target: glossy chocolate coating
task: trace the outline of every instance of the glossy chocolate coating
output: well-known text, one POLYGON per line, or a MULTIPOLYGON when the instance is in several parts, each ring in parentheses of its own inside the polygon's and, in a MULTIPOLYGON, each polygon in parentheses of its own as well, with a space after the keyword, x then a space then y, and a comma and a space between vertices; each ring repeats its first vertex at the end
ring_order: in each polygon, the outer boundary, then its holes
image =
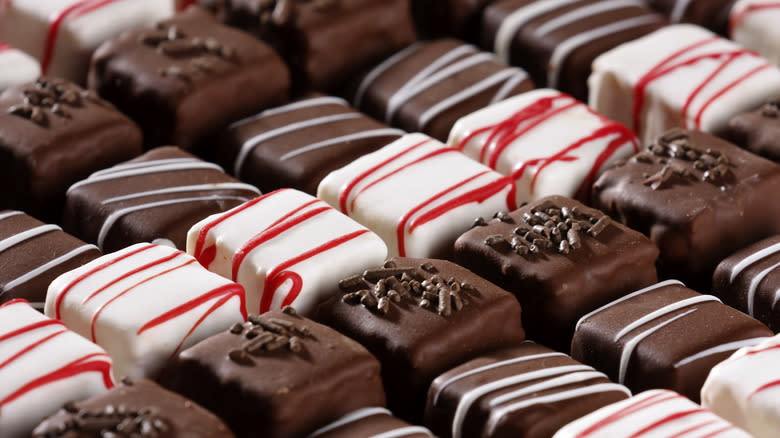
POLYGON ((57 413, 42 422, 33 432, 33 438, 102 438, 109 436, 117 438, 132 437, 167 438, 232 438, 233 435, 224 423, 212 413, 182 396, 166 390, 150 380, 145 379, 132 381, 128 379, 107 393, 85 400, 68 404, 57 413))
POLYGON ((453 36, 474 42, 478 37, 478 26, 484 8, 494 0, 413 0, 411 4, 412 12, 420 35, 425 38, 449 36, 453 36))
POLYGON ((217 166, 203 167, 206 163, 175 147, 163 147, 154 149, 135 159, 121 164, 137 171, 124 171, 120 168, 105 170, 126 173, 127 176, 101 180, 95 175, 95 183, 85 179, 68 192, 63 221, 64 229, 85 240, 98 244, 106 252, 116 251, 136 243, 166 239, 182 250, 186 247, 186 236, 191 226, 209 215, 225 211, 259 195, 259 191, 248 186, 229 185, 219 190, 217 184, 233 184, 239 182, 223 172, 217 166), (180 168, 160 171, 168 160, 180 160, 180 168), (175 187, 182 187, 187 191, 177 191, 175 187), (145 164, 149 167, 131 167, 145 164), (185 186, 199 186, 191 189, 185 186))
POLYGON ((272 438, 290 438, 304 436, 356 409, 372 406, 383 406, 385 400, 380 378, 380 364, 365 348, 335 331, 286 310, 268 312, 261 316, 251 315, 249 322, 235 326, 230 330, 211 337, 182 352, 169 367, 162 379, 163 385, 192 399, 214 412, 225 421, 238 438, 258 437, 258 426, 262 427, 262 436, 272 438))
POLYGON ((733 252, 752 243, 780 232, 780 203, 774 201, 780 189, 780 166, 708 134, 677 129, 668 132, 625 163, 608 170, 594 184, 594 206, 630 227, 650 237, 660 250, 659 275, 663 278, 677 278, 701 290, 708 290, 713 271, 718 262, 733 252))
POLYGON ((722 35, 727 35, 729 14, 733 6, 737 0, 645 0, 650 6, 670 17, 672 22, 677 23, 693 23, 709 29, 722 35))
POLYGON ((646 291, 612 303, 582 318, 577 327, 572 343, 572 357, 605 373, 614 381, 626 384, 635 394, 648 389, 661 388, 674 390, 698 402, 701 388, 711 368, 728 357, 741 346, 757 344, 760 338, 772 336, 771 330, 756 320, 718 301, 715 297, 702 295, 676 282, 670 281, 657 285, 646 291), (726 348, 718 349, 730 343, 736 343, 726 348), (749 341, 745 344, 735 345, 741 341, 749 341), (625 369, 622 379, 620 369, 625 369))
POLYGON ((231 122, 287 100, 290 74, 281 59, 269 46, 244 33, 219 24, 212 15, 197 7, 192 7, 170 19, 159 23, 154 27, 134 30, 104 44, 94 53, 88 81, 89 87, 114 104, 136 121, 144 130, 144 143, 148 148, 172 143, 187 150, 199 151, 205 148, 210 136, 231 122))
MULTIPOLYGON (((630 292, 656 282, 655 260, 658 256, 658 248, 644 236, 615 221, 611 221, 605 214, 571 199, 559 196, 551 196, 536 201, 484 224, 476 226, 461 236, 455 243, 455 258, 461 264, 511 292, 517 297, 524 309, 523 322, 530 339, 567 352, 576 321, 583 315, 630 292), (532 218, 530 222, 523 217, 552 208, 557 210, 568 209, 570 220, 586 221, 578 232, 558 232, 560 237, 554 237, 547 248, 532 243, 536 240, 534 225, 543 227, 546 220, 532 218), (591 226, 603 217, 606 225, 598 234, 587 232, 585 226, 591 226), (577 249, 570 242, 580 241, 577 249), (570 249, 561 251, 561 244, 570 249), (534 253, 530 246, 537 246, 534 253), (524 237, 529 230, 532 234, 524 237)), ((566 218, 559 216, 552 221, 568 229, 566 218)))
POLYGON ((60 79, 42 78, 37 81, 8 89, 0 95, 0 183, 5 189, 0 192, 0 208, 9 208, 22 210, 45 221, 55 222, 59 221, 67 187, 95 171, 142 154, 141 132, 135 124, 102 99, 72 83, 60 79))
POLYGON ((348 414, 336 421, 319 429, 306 438, 355 438, 378 437, 431 438, 432 434, 426 429, 421 426, 413 426, 406 422, 393 416, 386 408, 364 408, 348 414))
POLYGON ((494 349, 518 344, 524 340, 520 306, 510 294, 458 265, 443 260, 403 258, 389 259, 386 269, 378 268, 375 273, 370 270, 364 275, 342 281, 342 291, 319 307, 315 319, 330 326, 361 343, 380 359, 383 365, 382 373, 390 409, 401 418, 414 422, 419 420, 423 412, 426 391, 430 383, 437 375, 454 366, 477 355, 494 349), (408 275, 413 281, 434 283, 436 277, 449 285, 434 284, 426 304, 414 290, 404 294, 405 287, 389 277, 403 280, 402 271, 409 271, 408 275), (387 307, 376 300, 384 288, 375 285, 381 281, 388 291, 394 286, 403 296, 396 300, 387 296, 387 307), (441 308, 440 293, 459 295, 459 299, 450 295, 452 306, 448 311, 441 308), (360 290, 367 287, 380 291, 378 294, 360 290), (460 301, 463 305, 460 309, 455 301, 460 301))
POLYGON ((776 333, 780 332, 780 308, 778 300, 780 293, 780 234, 758 242, 738 251, 724 259, 717 267, 713 276, 713 285, 712 292, 726 303, 754 317, 765 324, 776 333))
POLYGON ((729 122, 725 137, 742 147, 754 153, 776 162, 780 164, 780 97, 765 104, 762 108, 735 116, 729 122))

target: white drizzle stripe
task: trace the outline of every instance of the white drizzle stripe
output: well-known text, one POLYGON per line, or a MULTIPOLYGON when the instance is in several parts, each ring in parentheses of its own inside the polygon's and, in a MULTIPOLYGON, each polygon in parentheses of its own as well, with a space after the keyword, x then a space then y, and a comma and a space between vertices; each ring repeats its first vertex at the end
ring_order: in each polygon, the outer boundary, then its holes
POLYGON ((646 5, 640 0, 605 0, 600 2, 588 4, 561 15, 548 21, 534 30, 533 38, 538 39, 550 33, 587 18, 603 13, 633 7, 642 7, 646 5))
POLYGON ((680 23, 692 0, 676 0, 673 8, 670 14, 670 21, 673 23, 680 23))
POLYGON ((473 375, 479 374, 490 370, 523 362, 550 357, 567 357, 565 354, 557 352, 552 352, 550 353, 544 353, 525 356, 510 359, 501 361, 478 367, 455 376, 438 385, 438 388, 434 395, 432 402, 434 406, 438 403, 438 399, 442 391, 448 386, 455 382, 473 375))
POLYGON ((99 248, 103 249, 105 239, 115 222, 125 215, 142 210, 171 205, 184 203, 199 202, 206 202, 216 200, 234 200, 242 202, 248 200, 244 197, 234 196, 207 196, 203 197, 199 197, 183 198, 160 201, 138 205, 117 210, 110 214, 102 225, 98 236, 97 243, 99 248))
POLYGON ((294 150, 282 155, 279 161, 285 161, 303 154, 319 149, 343 143, 362 140, 372 138, 396 135, 403 136, 405 131, 393 128, 381 128, 349 134, 310 144, 294 150))
POLYGON ((704 302, 720 302, 719 299, 711 295, 700 295, 675 302, 660 308, 643 316, 627 325, 615 335, 614 341, 617 342, 624 336, 641 326, 665 315, 689 306, 704 302))
POLYGON ((754 338, 731 342, 707 349, 693 355, 687 357, 673 364, 675 368, 688 364, 701 358, 720 353, 725 352, 733 351, 743 347, 754 346, 759 343, 771 339, 768 337, 760 337, 758 338, 754 338))
POLYGON ((86 185, 104 181, 156 173, 190 170, 211 169, 223 172, 223 169, 218 165, 198 160, 195 160, 190 162, 169 164, 155 165, 105 174, 97 176, 93 175, 86 179, 78 182, 74 184, 68 189, 68 193, 79 187, 86 185))
POLYGON ((650 13, 641 16, 629 18, 611 23, 579 34, 567 39, 556 46, 548 64, 548 88, 558 88, 558 82, 561 68, 572 51, 593 41, 606 36, 651 23, 660 21, 663 17, 654 13, 650 13))
POLYGON ((575 330, 579 328, 584 321, 605 310, 627 300, 634 298, 634 297, 651 291, 657 289, 671 285, 677 285, 685 287, 683 283, 677 280, 667 280, 639 290, 613 301, 585 315, 578 320, 575 330))
MULTIPOLYGON (((423 131, 426 125, 432 120, 447 110, 464 101, 474 97, 491 88, 516 76, 521 76, 523 80, 528 76, 524 71, 517 69, 506 69, 495 73, 488 77, 440 101, 436 104, 426 110, 418 119, 417 128, 418 131, 423 131)), ((495 96, 499 96, 497 92, 495 96)))
POLYGON ((261 119, 297 110, 326 105, 342 105, 348 108, 348 103, 342 98, 326 96, 303 100, 263 111, 257 114, 235 122, 229 125, 228 129, 236 128, 261 119))
POLYGON ((251 191, 257 194, 260 193, 258 189, 251 185, 243 183, 228 182, 224 183, 219 183, 191 185, 171 187, 134 193, 126 195, 109 198, 102 202, 103 205, 112 203, 153 196, 160 195, 191 192, 200 191, 240 190, 244 190, 251 191))
POLYGON ((638 343, 658 330, 671 323, 696 311, 698 309, 694 308, 687 311, 665 321, 639 334, 628 342, 622 349, 619 368, 619 375, 618 382, 622 384, 625 382, 625 377, 631 356, 638 343))
POLYGON ((511 64, 511 45, 514 38, 517 33, 524 25, 538 17, 577 2, 581 0, 549 0, 545 1, 534 2, 526 6, 518 8, 506 17, 502 22, 495 36, 494 43, 494 51, 501 60, 508 64, 511 64))
POLYGON ((466 415, 475 401, 491 392, 506 388, 533 380, 563 374, 580 371, 593 371, 592 367, 584 365, 571 365, 569 366, 561 366, 543 369, 513 376, 490 382, 472 389, 464 393, 459 400, 458 405, 453 416, 452 425, 452 438, 461 438, 463 425, 466 415))
POLYGON ((61 228, 55 225, 47 224, 29 229, 9 237, 0 241, 0 253, 20 243, 45 233, 53 231, 61 231, 61 228))
POLYGON ((775 295, 773 300, 772 307, 774 307, 780 300, 780 288, 779 288, 775 291, 775 295))
POLYGON ((0 214, 0 220, 3 220, 10 217, 17 216, 23 214, 22 212, 18 211, 11 211, 4 213, 0 214))
POLYGON ((371 438, 395 438, 417 434, 425 434, 426 436, 433 437, 432 433, 424 427, 418 426, 409 426, 401 428, 395 430, 386 432, 368 437, 371 438))
POLYGON ((755 302, 755 297, 757 290, 758 286, 763 279, 773 271, 780 268, 780 262, 779 262, 765 269, 752 278, 749 285, 747 298, 748 306, 748 312, 750 316, 754 316, 755 302))
POLYGON ((423 45, 422 43, 418 42, 411 45, 390 57, 378 65, 365 76, 360 83, 353 100, 353 104, 356 108, 360 108, 366 91, 371 84, 380 76, 395 65, 418 51, 423 45))
POLYGON ((384 408, 375 407, 363 408, 352 412, 329 424, 321 428, 316 430, 306 438, 314 438, 329 432, 350 423, 355 422, 368 417, 378 415, 393 415, 390 411, 384 408))
POLYGON ((538 396, 503 407, 499 408, 497 412, 497 416, 501 417, 511 412, 526 408, 526 407, 544 403, 552 403, 564 400, 571 399, 587 395, 600 393, 613 392, 622 392, 630 397, 631 393, 625 386, 613 383, 602 383, 578 388, 567 391, 560 392, 544 396, 538 396))
POLYGON ((592 369, 589 371, 584 371, 571 373, 558 377, 550 379, 504 394, 493 399, 489 403, 489 407, 495 407, 510 402, 510 401, 532 395, 537 392, 544 391, 561 387, 575 383, 579 383, 590 380, 601 378, 608 380, 605 374, 592 369))
POLYGON ((93 249, 98 250, 96 246, 90 244, 86 244, 74 249, 65 254, 51 260, 27 272, 21 276, 8 282, 5 284, 0 286, 0 294, 12 289, 30 280, 55 267, 68 261, 85 252, 93 249))
POLYGON ((130 162, 118 164, 112 167, 94 172, 89 177, 94 177, 104 175, 126 170, 151 167, 170 164, 183 163, 203 162, 196 158, 171 158, 169 159, 164 159, 130 163, 130 162))
POLYGON ((507 98, 513 89, 528 78, 528 74, 524 70, 516 69, 520 70, 514 75, 507 80, 496 93, 491 100, 491 104, 499 102, 507 98))
POLYGON ((244 142, 237 156, 234 167, 234 174, 240 177, 242 167, 247 157, 255 147, 267 140, 292 132, 302 129, 331 123, 363 117, 362 113, 354 112, 343 113, 319 117, 286 125, 257 135, 244 142))
POLYGON ((764 258, 780 252, 780 242, 779 242, 755 252, 747 257, 746 257, 739 262, 731 269, 731 273, 729 281, 733 282, 736 277, 745 269, 752 264, 764 258))

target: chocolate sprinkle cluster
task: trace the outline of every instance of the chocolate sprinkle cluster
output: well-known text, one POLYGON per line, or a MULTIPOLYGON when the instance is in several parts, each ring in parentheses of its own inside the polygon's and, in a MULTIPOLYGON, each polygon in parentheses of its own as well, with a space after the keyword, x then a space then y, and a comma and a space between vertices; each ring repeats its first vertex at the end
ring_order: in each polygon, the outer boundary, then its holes
POLYGON ((122 405, 115 406, 110 404, 99 410, 80 409, 73 403, 69 403, 64 406, 64 410, 73 415, 55 430, 47 433, 44 437, 51 438, 66 438, 72 435, 85 436, 98 436, 102 438, 162 438, 168 436, 167 432, 171 431, 169 424, 151 407, 146 407, 136 410, 129 409, 122 405))
POLYGON ((111 107, 92 91, 85 90, 66 80, 55 78, 38 78, 34 84, 23 91, 24 99, 23 103, 10 107, 7 113, 25 118, 41 126, 49 126, 49 113, 59 117, 69 119, 73 117, 68 109, 82 107, 85 100, 107 107, 111 107))
POLYGON ((768 102, 762 107, 761 111, 761 115, 765 117, 775 119, 780 116, 780 98, 775 99, 768 102))
POLYGON ((175 26, 167 26, 160 24, 156 30, 142 34, 139 38, 141 43, 155 48, 158 53, 174 59, 191 58, 187 66, 172 66, 161 69, 157 73, 163 76, 171 76, 190 82, 195 76, 212 73, 216 67, 216 59, 221 59, 231 62, 238 62, 236 49, 222 44, 214 38, 208 38, 190 37, 175 26))
POLYGON ((267 25, 284 26, 290 23, 295 15, 298 4, 313 4, 316 9, 321 10, 329 9, 337 4, 339 0, 260 0, 251 3, 251 13, 257 16, 261 25, 267 25))
POLYGON ((400 304, 404 301, 435 312, 442 316, 449 316, 454 311, 461 310, 466 303, 461 291, 468 289, 475 290, 472 286, 464 282, 460 282, 454 278, 445 279, 436 274, 437 270, 431 263, 424 263, 418 267, 402 268, 397 267, 393 262, 389 261, 382 268, 370 269, 340 281, 339 286, 341 290, 347 293, 342 296, 342 301, 348 304, 355 305, 360 304, 374 312, 385 314, 389 312, 391 303, 400 304))
MULTIPOLYGON (((518 226, 514 228, 509 236, 498 234, 487 236, 484 243, 489 246, 496 249, 510 249, 518 255, 525 256, 536 254, 546 251, 554 251, 566 255, 582 246, 581 240, 584 233, 596 238, 612 221, 607 215, 593 215, 582 211, 576 206, 571 208, 564 206, 545 204, 533 208, 523 214, 522 221, 518 226)), ((503 218, 509 215, 499 215, 494 220, 508 222, 503 218)))
MULTIPOLYGON (((301 338, 311 336, 308 327, 301 325, 297 325, 285 319, 269 317, 262 317, 253 313, 245 323, 235 323, 229 330, 232 334, 245 337, 246 341, 240 348, 233 349, 228 352, 229 359, 241 365, 253 365, 252 356, 260 356, 268 352, 276 351, 284 348, 289 351, 297 353, 302 351, 303 347, 301 338)), ((291 306, 287 306, 282 309, 285 314, 296 315, 296 311, 291 306)))

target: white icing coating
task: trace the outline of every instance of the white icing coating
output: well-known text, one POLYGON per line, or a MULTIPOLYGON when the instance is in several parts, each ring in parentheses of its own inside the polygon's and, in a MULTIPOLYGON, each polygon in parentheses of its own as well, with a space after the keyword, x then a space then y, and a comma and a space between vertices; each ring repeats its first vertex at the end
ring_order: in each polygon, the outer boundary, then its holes
POLYGON ((188 159, 176 159, 176 162, 168 162, 165 160, 159 160, 167 162, 162 163, 155 161, 151 161, 152 164, 148 165, 134 167, 127 169, 122 168, 118 169, 109 169, 105 172, 100 172, 91 175, 87 178, 72 185, 68 190, 69 193, 79 187, 95 183, 137 176, 148 175, 156 173, 179 171, 186 171, 204 169, 212 169, 222 172, 223 170, 219 165, 198 160, 188 159))
POLYGON ((494 51, 501 60, 508 64, 511 64, 511 48, 512 42, 515 36, 522 27, 531 21, 539 17, 581 0, 548 0, 544 1, 531 2, 527 5, 517 9, 503 19, 494 39, 494 51))
POLYGON ((750 438, 748 434, 709 411, 700 407, 683 396, 668 390, 648 390, 628 399, 601 408, 568 424, 555 433, 554 438, 611 438, 622 437, 663 438, 675 437, 696 438, 710 437, 725 438, 750 438))
POLYGON ((402 130, 393 128, 377 128, 379 129, 367 130, 336 137, 307 145, 289 152, 283 155, 278 160, 285 161, 306 153, 335 145, 379 137, 396 135, 400 136, 406 133, 402 130))
POLYGON ((0 93, 10 87, 23 84, 34 80, 41 75, 39 62, 34 58, 4 43, 0 40, 0 93))
POLYGON ((775 64, 780 64, 780 25, 780 0, 738 0, 731 9, 730 16, 730 25, 729 32, 732 39, 744 47, 755 51, 775 64))
MULTIPOLYGON (((24 274, 1 285, 0 286, 0 295, 6 291, 11 290, 56 267, 65 263, 83 253, 94 249, 97 250, 96 246, 90 244, 86 244, 76 248, 37 267, 32 269, 24 274)), ((34 303, 30 303, 35 307, 34 303)), ((41 309, 43 303, 38 303, 41 304, 41 309)))
POLYGON ((371 84, 386 71, 418 51, 423 47, 423 43, 416 42, 386 59, 386 60, 379 64, 364 77, 359 85, 352 103, 356 108, 360 108, 366 92, 371 84))
POLYGON ((515 180, 517 203, 527 202, 551 195, 586 198, 596 177, 615 160, 626 158, 638 150, 638 140, 628 129, 597 114, 572 97, 551 89, 539 89, 517 95, 474 112, 459 119, 452 128, 447 145, 461 150, 468 156, 489 166, 515 180), (504 145, 494 136, 495 132, 520 134, 504 145), (527 113, 528 117, 514 126, 512 121, 518 113, 527 113), (553 102, 550 106, 529 111, 548 99, 553 102), (579 142, 584 142, 578 146, 571 147, 579 142))
POLYGON ((24 231, 13 235, 2 240, 0 240, 0 253, 20 243, 31 239, 43 234, 54 231, 61 231, 61 228, 55 225, 45 224, 24 231))
POLYGON ((691 4, 693 0, 676 0, 672 9, 670 13, 670 21, 673 23, 680 23, 691 4))
POLYGON ((0 306, 0 386, 0 434, 5 438, 29 437, 31 432, 45 417, 54 413, 69 401, 77 401, 103 393, 114 385, 111 368, 111 359, 101 348, 69 330, 61 323, 45 317, 22 300, 15 300, 0 306), (52 377, 51 383, 38 385, 34 382, 52 377), (57 377, 58 371, 66 371, 57 377))
POLYGON ((471 226, 475 217, 491 217, 496 211, 514 209, 513 184, 511 180, 470 159, 464 155, 423 134, 408 134, 373 153, 365 155, 346 166, 330 173, 318 186, 318 197, 338 208, 382 237, 389 249, 391 255, 403 255, 411 257, 430 257, 440 253, 452 244, 457 237, 471 226))
POLYGON ((725 352, 732 352, 744 347, 755 345, 768 339, 767 337, 756 338, 748 339, 725 343, 702 351, 682 359, 675 363, 674 366, 676 368, 698 360, 698 359, 725 352))
POLYGON ((715 366, 710 373, 701 391, 702 405, 717 414, 743 428, 757 438, 776 438, 780 429, 780 369, 777 365, 780 361, 780 334, 751 347, 741 348, 727 360, 715 366))
POLYGON ((379 237, 318 199, 297 190, 287 189, 273 192, 223 213, 210 216, 193 226, 188 233, 187 251, 196 257, 212 271, 243 285, 247 292, 247 310, 256 313, 291 305, 304 315, 310 314, 319 303, 330 297, 334 285, 341 279, 381 264, 387 255, 387 249, 379 237), (211 252, 215 255, 212 260, 203 258, 211 252), (198 248, 199 236, 202 243, 198 248))
POLYGON ((240 286, 206 270, 187 254, 165 246, 141 243, 102 257, 62 275, 52 282, 47 293, 45 312, 47 316, 58 317, 72 330, 102 346, 113 357, 117 376, 144 377, 155 378, 169 360, 182 350, 245 319, 244 292, 240 286))
POLYGON ((780 69, 734 43, 697 26, 684 24, 665 27, 643 37, 619 46, 599 56, 593 63, 593 72, 589 79, 589 104, 595 110, 636 130, 644 143, 648 144, 671 127, 681 127, 719 134, 733 116, 760 106, 768 96, 780 94, 780 69))
POLYGON ((341 105, 347 107, 348 103, 344 99, 330 96, 323 96, 303 100, 277 107, 265 110, 255 115, 236 121, 229 125, 229 130, 238 127, 266 118, 294 111, 318 106, 333 105, 341 105))

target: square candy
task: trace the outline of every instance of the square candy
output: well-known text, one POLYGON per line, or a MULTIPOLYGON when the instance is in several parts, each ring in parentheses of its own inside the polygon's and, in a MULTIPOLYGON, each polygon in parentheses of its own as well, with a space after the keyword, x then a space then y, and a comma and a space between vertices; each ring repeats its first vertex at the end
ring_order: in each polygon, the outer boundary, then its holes
POLYGON ((317 196, 374 231, 386 242, 390 255, 443 258, 452 253, 452 244, 458 236, 469 228, 475 218, 482 216, 490 217, 498 211, 513 210, 516 204, 514 181, 470 159, 460 152, 422 134, 409 134, 373 153, 359 158, 350 164, 329 174, 319 185, 317 196))
POLYGON ((49 286, 45 308, 46 315, 63 321, 69 328, 106 349, 113 359, 118 377, 157 377, 170 360, 182 350, 246 318, 243 288, 199 266, 193 257, 169 247, 151 244, 136 244, 121 251, 106 255, 59 277, 49 286))
POLYGON ((612 380, 624 384, 636 392, 654 388, 662 388, 674 390, 695 401, 699 400, 701 387, 712 367, 740 348, 756 344, 773 335, 763 324, 722 303, 715 296, 699 294, 674 280, 668 280, 624 296, 582 317, 578 323, 571 346, 572 357, 605 372, 612 380))
POLYGON ((572 199, 554 196, 541 199, 488 222, 482 222, 462 235, 455 243, 455 259, 458 263, 511 292, 517 297, 524 309, 524 325, 531 339, 562 351, 568 351, 576 322, 583 315, 628 293, 657 282, 655 266, 658 250, 648 238, 611 219, 602 212, 587 207, 572 199))
POLYGON ((780 233, 780 203, 775 201, 780 190, 780 166, 710 135, 695 131, 684 131, 677 129, 668 132, 626 162, 604 172, 593 186, 593 205, 629 227, 648 235, 659 248, 661 261, 659 272, 662 277, 680 279, 708 291, 716 264, 735 251, 764 238, 780 233))
POLYGON ((332 288, 341 278, 361 272, 367 268, 381 264, 387 254, 387 247, 377 235, 318 199, 293 189, 281 189, 267 194, 220 214, 209 216, 193 226, 188 233, 187 252, 198 259, 201 264, 214 272, 243 285, 247 292, 247 308, 250 313, 261 313, 291 305, 304 314, 310 314, 318 304, 331 296, 332 288))
POLYGON ((279 57, 269 46, 242 32, 222 25, 209 13, 197 7, 193 7, 151 27, 135 29, 103 44, 94 54, 88 81, 90 87, 138 122, 144 132, 146 146, 175 145, 187 150, 201 151, 217 133, 231 122, 253 114, 262 109, 283 103, 288 99, 289 77, 287 68, 279 57))
POLYGON ((0 191, 0 204, 5 208, 18 209, 46 221, 59 221, 67 187, 95 171, 142 154, 142 136, 138 127, 108 103, 93 93, 82 89, 75 84, 59 79, 41 78, 33 82, 10 88, 0 94, 0 185, 14 189, 0 191))
POLYGON ((225 174, 218 165, 203 161, 175 147, 162 147, 154 149, 135 159, 94 173, 88 178, 76 183, 68 189, 63 222, 65 229, 87 241, 94 242, 105 252, 117 251, 135 243, 146 242, 161 243, 184 250, 186 243, 186 236, 190 227, 207 216, 227 210, 256 197, 261 193, 252 185, 241 183, 225 174))
POLYGON ((391 438, 395 437, 412 438, 434 438, 429 430, 421 426, 414 426, 393 416, 391 412, 384 408, 374 407, 360 409, 350 413, 310 434, 306 438, 353 438, 380 437, 391 438))
POLYGON ((99 249, 93 245, 89 245, 78 239, 64 232, 57 225, 45 224, 21 212, 20 211, 0 211, 0 267, 0 303, 19 298, 27 299, 34 308, 43 311, 48 285, 59 275, 83 265, 101 256, 99 249))
POLYGON ((627 387, 610 382, 606 375, 563 354, 529 341, 518 346, 500 350, 475 358, 444 373, 435 379, 429 390, 426 411, 426 422, 441 438, 486 437, 506 437, 547 438, 564 425, 599 408, 627 398, 631 395, 627 387))
POLYGON ((361 274, 339 281, 340 292, 319 307, 315 317, 317 321, 330 326, 362 344, 383 363, 382 372, 390 409, 397 415, 409 421, 419 421, 424 408, 426 392, 431 382, 437 375, 477 355, 496 349, 520 344, 524 339, 524 332, 521 322, 521 307, 509 293, 465 269, 448 261, 429 259, 392 258, 381 267, 367 270, 361 274))
POLYGON ((383 406, 385 400, 380 378, 380 364, 373 356, 356 342, 329 328, 297 315, 290 306, 281 311, 272 311, 260 316, 250 315, 248 323, 234 325, 230 330, 211 337, 182 352, 163 378, 163 385, 199 403, 222 418, 238 438, 256 438, 260 432, 264 438, 292 438, 305 436, 355 410, 366 407, 383 406))
POLYGON ((692 23, 709 29, 724 36, 727 32, 729 12, 736 0, 643 0, 650 6, 668 16, 671 23, 692 23))
POLYGON ((780 95, 767 102, 759 109, 737 115, 730 120, 725 136, 739 146, 780 164, 780 95))
POLYGON ((774 0, 737 0, 729 13, 729 36, 740 45, 757 52, 763 57, 776 64, 780 64, 780 29, 777 25, 780 20, 780 1, 774 0))
POLYGON ((15 48, 6 42, 0 41, 0 92, 11 87, 33 81, 40 76, 41 72, 40 65, 38 61, 25 53, 15 48))
POLYGON ((354 106, 369 115, 410 132, 422 132, 444 142, 452 126, 461 117, 487 105, 534 88, 525 71, 511 67, 495 59, 494 55, 454 39, 441 39, 428 42, 418 42, 395 54, 373 68, 357 82, 352 96, 354 106))
POLYGON ((665 131, 675 127, 700 130, 718 135, 724 132, 731 117, 760 106, 767 97, 780 94, 780 69, 747 49, 695 25, 671 25, 604 53, 593 61, 593 72, 588 81, 590 93, 589 104, 596 111, 633 129, 644 144, 649 144, 665 131))
POLYGON ((572 97, 552 89, 542 89, 527 92, 493 104, 459 119, 450 132, 448 144, 462 151, 470 157, 515 180, 518 205, 549 195, 561 195, 576 198, 585 202, 589 201, 591 187, 596 178, 615 161, 629 156, 639 151, 638 140, 633 132, 622 124, 608 120, 572 97))
POLYGON ((560 90, 584 101, 588 93, 586 81, 591 71, 591 63, 599 55, 619 45, 645 35, 665 25, 666 21, 662 15, 655 13, 638 0, 549 0, 545 1, 523 0, 498 0, 492 2, 486 7, 482 18, 481 33, 482 47, 495 52, 502 61, 525 68, 536 84, 560 90))
POLYGON ((258 114, 231 124, 219 138, 216 149, 216 160, 238 178, 256 185, 264 191, 270 191, 285 187, 294 188, 315 195, 319 183, 328 173, 348 164, 357 158, 388 144, 403 135, 404 131, 391 128, 354 110, 343 99, 315 94, 287 105, 263 111, 258 114))
POLYGON ((38 59, 44 74, 66 78, 80 84, 85 84, 92 53, 104 42, 126 31, 167 18, 173 13, 173 0, 50 0, 46 1, 34 0, 14 0, 6 2, 4 14, 0 14, 0 40, 6 40, 38 59))
POLYGON ((68 401, 84 399, 104 392, 114 386, 111 359, 103 349, 66 328, 62 322, 45 317, 31 307, 22 298, 0 305, 0 396, 0 429, 4 438, 16 438, 29 437, 32 430, 43 418, 53 413, 68 401))
POLYGON ((754 317, 765 324, 776 333, 780 331, 780 278, 780 234, 756 243, 738 251, 724 259, 716 268, 713 278, 713 294, 721 298, 726 303, 754 317))
POLYGON ((710 411, 671 391, 661 390, 649 390, 623 401, 604 407, 569 424, 556 433, 553 438, 619 438, 642 436, 655 438, 689 436, 693 437, 750 438, 749 434, 717 416, 710 411))

